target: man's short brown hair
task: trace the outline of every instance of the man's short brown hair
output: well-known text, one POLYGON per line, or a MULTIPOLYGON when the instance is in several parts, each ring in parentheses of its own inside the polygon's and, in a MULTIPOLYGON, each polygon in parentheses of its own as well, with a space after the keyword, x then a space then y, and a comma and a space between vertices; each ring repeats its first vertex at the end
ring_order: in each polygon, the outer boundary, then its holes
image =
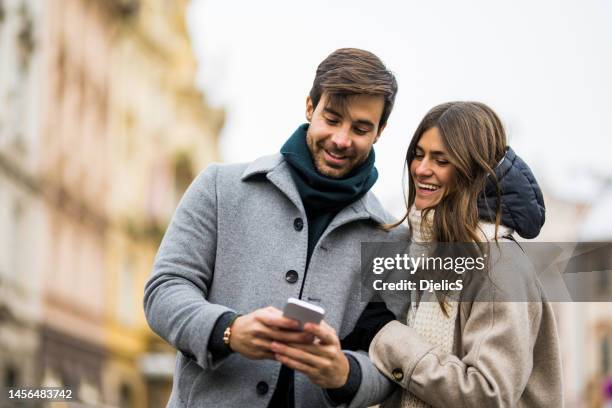
POLYGON ((379 129, 386 124, 393 107, 397 89, 397 82, 393 73, 389 71, 378 57, 369 51, 353 48, 342 48, 335 51, 319 64, 313 84, 309 94, 315 109, 323 93, 329 94, 328 105, 342 111, 346 111, 346 102, 349 97, 359 95, 383 96, 384 100, 384 105, 379 124, 379 129))

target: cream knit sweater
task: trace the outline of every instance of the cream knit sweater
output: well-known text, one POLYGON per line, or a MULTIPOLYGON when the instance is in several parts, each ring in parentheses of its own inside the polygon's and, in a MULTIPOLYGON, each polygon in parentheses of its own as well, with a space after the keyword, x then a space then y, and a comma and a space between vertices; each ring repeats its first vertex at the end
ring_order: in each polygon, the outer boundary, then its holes
MULTIPOLYGON (((452 353, 457 315, 459 308, 458 302, 448 298, 444 301, 446 307, 447 315, 443 313, 435 293, 428 292, 421 300, 418 294, 412 291, 406 322, 408 326, 412 328, 429 343, 437 346, 445 352, 452 353)), ((412 241, 418 243, 431 242, 431 231, 428 227, 433 218, 433 211, 429 212, 426 221, 422 223, 422 213, 413 206, 408 214, 412 230, 412 241)), ((402 408, 422 408, 430 406, 406 390, 403 394, 401 404, 402 408)), ((480 229, 484 240, 495 235, 494 225, 482 223, 480 229)), ((501 225, 498 229, 498 236, 503 236, 512 231, 501 225)))
MULTIPOLYGON (((454 340, 455 323, 457 315, 458 305, 456 301, 445 301, 448 317, 444 314, 434 293, 427 293, 423 299, 419 299, 419 295, 411 290, 411 300, 407 316, 407 325, 411 327, 429 343, 437 345, 446 352, 452 352, 452 347, 454 340)), ((412 230, 412 241, 418 243, 431 242, 431 230, 427 227, 433 217, 433 211, 429 212, 427 220, 422 224, 422 213, 413 206, 408 214, 412 230)), ((401 405, 404 408, 415 408, 430 407, 407 390, 403 394, 401 405)))

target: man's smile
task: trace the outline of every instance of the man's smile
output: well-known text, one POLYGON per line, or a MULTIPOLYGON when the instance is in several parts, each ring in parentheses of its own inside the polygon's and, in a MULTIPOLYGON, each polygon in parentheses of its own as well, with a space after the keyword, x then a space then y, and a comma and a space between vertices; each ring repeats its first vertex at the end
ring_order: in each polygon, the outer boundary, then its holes
POLYGON ((349 156, 331 152, 331 151, 327 150, 323 148, 324 149, 322 149, 325 155, 325 159, 327 163, 333 166, 343 166, 349 158, 349 156))

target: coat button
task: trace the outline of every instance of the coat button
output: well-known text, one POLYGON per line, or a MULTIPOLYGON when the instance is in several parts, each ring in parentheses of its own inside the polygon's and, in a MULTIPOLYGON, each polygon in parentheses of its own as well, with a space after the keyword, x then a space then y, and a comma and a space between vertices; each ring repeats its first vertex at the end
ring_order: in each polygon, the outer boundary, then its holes
POLYGON ((401 381, 403 379, 404 375, 403 371, 401 369, 397 368, 393 370, 392 373, 393 378, 397 381, 401 381))
POLYGON ((292 284, 297 282, 298 278, 298 273, 294 270, 290 270, 286 273, 285 278, 287 282, 292 284))
POLYGON ((302 230, 304 226, 304 222, 303 222, 302 218, 295 218, 294 223, 294 228, 296 231, 300 231, 302 230))
POLYGON ((256 390, 259 395, 265 395, 268 391, 269 388, 267 383, 263 381, 259 381, 256 386, 256 390))

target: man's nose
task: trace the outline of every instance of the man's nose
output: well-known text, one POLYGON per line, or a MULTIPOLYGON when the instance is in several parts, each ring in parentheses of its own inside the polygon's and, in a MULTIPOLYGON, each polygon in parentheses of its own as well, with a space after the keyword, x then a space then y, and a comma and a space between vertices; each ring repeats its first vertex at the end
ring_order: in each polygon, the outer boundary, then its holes
POLYGON ((341 150, 348 149, 351 145, 350 127, 344 126, 337 129, 337 130, 333 135, 331 140, 333 144, 334 144, 336 148, 341 150))

